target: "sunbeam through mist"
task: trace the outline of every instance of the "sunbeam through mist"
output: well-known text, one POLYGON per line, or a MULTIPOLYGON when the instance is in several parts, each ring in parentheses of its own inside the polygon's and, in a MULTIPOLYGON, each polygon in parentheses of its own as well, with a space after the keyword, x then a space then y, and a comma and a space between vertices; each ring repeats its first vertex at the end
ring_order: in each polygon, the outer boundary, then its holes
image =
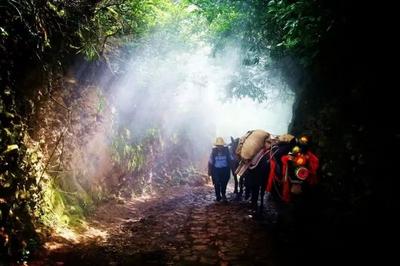
POLYGON ((159 128, 165 137, 184 131, 190 141, 200 147, 209 147, 216 136, 222 136, 226 139, 230 136, 240 136, 249 130, 259 128, 265 129, 273 134, 281 134, 287 132, 287 127, 291 119, 291 111, 293 98, 288 92, 281 96, 287 85, 273 76, 260 66, 252 67, 243 65, 240 46, 229 46, 217 53, 213 53, 211 46, 206 43, 200 43, 190 47, 186 44, 178 41, 169 42, 171 37, 165 34, 154 34, 145 45, 135 47, 132 57, 126 67, 124 77, 118 82, 113 91, 117 91, 114 103, 118 114, 119 122, 125 124, 138 138, 149 128, 159 128), (247 97, 239 98, 230 98, 226 95, 234 81, 241 77, 239 73, 246 73, 247 79, 255 79, 267 95, 268 102, 257 102, 247 97))

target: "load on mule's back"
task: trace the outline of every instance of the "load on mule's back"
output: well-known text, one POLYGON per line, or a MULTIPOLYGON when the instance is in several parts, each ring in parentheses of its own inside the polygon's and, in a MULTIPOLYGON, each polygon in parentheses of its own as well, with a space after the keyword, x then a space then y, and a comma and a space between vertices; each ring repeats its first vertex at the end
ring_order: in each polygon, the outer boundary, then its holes
POLYGON ((251 203, 254 210, 258 212, 258 199, 260 194, 261 200, 260 208, 259 210, 261 215, 262 213, 266 182, 269 170, 268 158, 267 154, 271 149, 272 140, 271 139, 271 134, 263 130, 257 129, 259 130, 248 131, 240 140, 236 153, 240 159, 239 167, 235 170, 237 175, 245 178, 246 188, 246 197, 251 195, 251 203))
POLYGON ((261 129, 256 130, 248 131, 244 136, 240 138, 238 146, 236 152, 237 155, 240 159, 240 163, 236 171, 236 175, 242 176, 251 164, 254 165, 261 155, 262 152, 268 150, 271 146, 271 134, 261 129))
POLYGON ((271 162, 270 173, 268 179, 267 192, 275 192, 279 199, 286 203, 290 202, 293 199, 301 197, 312 189, 319 181, 318 173, 317 173, 319 166, 319 158, 310 150, 310 136, 303 135, 299 139, 295 138, 289 142, 289 145, 286 145, 286 149, 289 148, 289 150, 285 152, 285 148, 281 149, 282 151, 276 158, 272 158, 271 162))
POLYGON ((261 194, 261 202, 260 211, 263 211, 263 198, 265 191, 270 192, 273 197, 278 200, 287 203, 309 193, 314 186, 318 183, 319 179, 317 172, 319 167, 319 162, 318 157, 310 150, 310 136, 303 135, 298 139, 292 135, 288 134, 281 135, 274 138, 268 132, 261 130, 249 131, 241 138, 236 152, 240 160, 239 166, 236 171, 238 176, 245 179, 246 187, 246 196, 248 196, 248 190, 251 194, 251 203, 255 209, 258 204, 258 195, 261 194))

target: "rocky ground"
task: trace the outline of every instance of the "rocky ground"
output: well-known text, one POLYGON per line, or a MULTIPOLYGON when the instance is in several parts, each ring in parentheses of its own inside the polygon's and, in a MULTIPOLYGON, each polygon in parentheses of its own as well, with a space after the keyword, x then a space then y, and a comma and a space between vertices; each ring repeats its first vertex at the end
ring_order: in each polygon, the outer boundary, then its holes
POLYGON ((194 187, 184 186, 180 187, 174 191, 165 191, 163 195, 120 202, 109 202, 101 206, 90 218, 89 229, 80 235, 73 241, 61 236, 55 236, 46 244, 47 250, 35 261, 30 265, 282 265, 282 261, 275 247, 269 228, 274 212, 267 213, 263 220, 255 219, 247 202, 235 200, 234 194, 229 194, 228 202, 214 202, 213 186, 207 185, 194 187))

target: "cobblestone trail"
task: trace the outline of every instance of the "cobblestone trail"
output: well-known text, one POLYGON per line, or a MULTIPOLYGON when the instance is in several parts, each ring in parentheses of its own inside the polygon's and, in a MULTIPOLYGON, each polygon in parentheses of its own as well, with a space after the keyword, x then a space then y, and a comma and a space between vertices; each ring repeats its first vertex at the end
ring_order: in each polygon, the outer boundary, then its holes
POLYGON ((198 187, 182 187, 172 193, 165 193, 157 198, 131 201, 118 204, 111 202, 100 207, 92 217, 91 227, 106 234, 105 238, 97 237, 89 238, 77 243, 66 243, 59 239, 53 239, 62 243, 59 248, 50 251, 40 260, 31 265, 279 265, 272 239, 261 222, 252 218, 248 203, 233 200, 235 195, 231 194, 227 203, 214 202, 213 188, 208 185, 198 187))

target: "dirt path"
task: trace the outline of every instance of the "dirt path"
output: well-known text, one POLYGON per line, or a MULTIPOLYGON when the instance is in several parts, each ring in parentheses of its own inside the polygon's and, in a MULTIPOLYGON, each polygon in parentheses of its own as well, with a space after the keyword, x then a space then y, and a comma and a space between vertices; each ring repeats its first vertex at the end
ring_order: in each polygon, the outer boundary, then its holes
POLYGON ((91 218, 90 230, 81 236, 80 241, 74 242, 59 238, 55 238, 47 244, 48 249, 41 259, 31 265, 279 265, 272 239, 262 222, 253 219, 247 203, 235 201, 232 193, 227 203, 214 203, 213 188, 209 186, 200 187, 182 187, 173 192, 167 192, 162 196, 157 198, 136 200, 118 204, 111 202, 100 207, 91 218))

